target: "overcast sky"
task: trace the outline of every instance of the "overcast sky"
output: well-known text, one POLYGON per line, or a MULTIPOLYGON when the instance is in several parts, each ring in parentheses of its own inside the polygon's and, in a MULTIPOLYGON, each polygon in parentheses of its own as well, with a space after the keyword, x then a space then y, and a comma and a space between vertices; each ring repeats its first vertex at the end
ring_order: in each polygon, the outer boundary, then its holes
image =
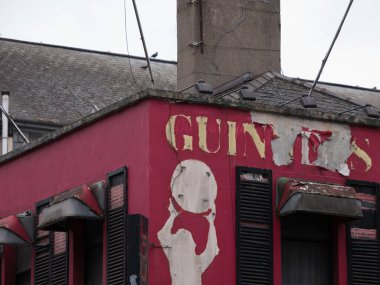
MULTIPOLYGON (((123 0, 0 0, 0 36, 8 38, 120 53, 127 54, 125 37, 123 0)), ((349 0, 282 0, 281 9, 282 33, 282 68, 285 75, 310 79, 314 79, 347 7, 349 0)), ((320 80, 372 88, 376 86, 380 89, 380 0, 356 0, 353 5, 334 49, 320 80)), ((176 60, 176 0, 137 0, 137 2, 149 53, 159 52, 160 59, 176 60)), ((127 28, 130 55, 144 55, 132 6, 132 0, 127 0, 127 28)))

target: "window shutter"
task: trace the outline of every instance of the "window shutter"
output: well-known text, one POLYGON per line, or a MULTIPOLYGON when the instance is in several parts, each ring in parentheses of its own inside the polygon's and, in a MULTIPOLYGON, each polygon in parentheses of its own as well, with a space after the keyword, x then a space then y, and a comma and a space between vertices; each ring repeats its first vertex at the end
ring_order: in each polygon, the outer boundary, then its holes
MULTIPOLYGON (((68 284, 68 242, 67 233, 61 232, 54 232, 41 230, 37 230, 36 237, 35 253, 34 276, 34 285, 46 285, 51 284, 60 285, 64 285, 68 284)), ((38 223, 39 215, 44 207, 49 206, 49 200, 45 200, 37 204, 36 211, 36 226, 38 223)))
POLYGON ((68 243, 67 232, 50 232, 50 238, 51 242, 50 255, 51 262, 50 279, 51 280, 50 284, 63 285, 68 284, 68 249, 67 251, 68 243))
POLYGON ((106 217, 107 227, 107 239, 106 243, 107 253, 107 285, 113 285, 119 284, 122 285, 127 284, 127 215, 128 211, 127 207, 128 203, 127 196, 127 174, 126 167, 115 172, 109 174, 107 180, 107 213, 106 217))
POLYGON ((266 170, 249 168, 238 167, 236 175, 237 186, 236 189, 236 211, 237 243, 237 284, 240 285, 266 285, 272 284, 273 276, 272 222, 272 175, 270 170, 266 170))
POLYGON ((360 181, 348 181, 349 185, 355 188, 358 196, 362 201, 362 209, 364 217, 351 223, 348 227, 348 263, 349 281, 351 285, 363 285, 380 284, 380 253, 379 240, 380 221, 379 200, 379 184, 360 181))

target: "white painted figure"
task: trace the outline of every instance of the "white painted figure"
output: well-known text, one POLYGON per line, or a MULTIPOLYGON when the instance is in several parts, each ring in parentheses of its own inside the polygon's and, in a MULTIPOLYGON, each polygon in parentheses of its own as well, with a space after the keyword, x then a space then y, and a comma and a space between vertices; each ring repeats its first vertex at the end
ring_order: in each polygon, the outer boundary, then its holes
POLYGON ((158 238, 169 262, 172 285, 202 285, 202 274, 210 265, 219 251, 214 223, 216 212, 215 200, 217 195, 217 184, 214 176, 209 167, 203 162, 196 160, 186 160, 179 163, 175 169, 171 179, 171 185, 172 197, 169 202, 169 208, 170 215, 164 226, 158 233, 158 238), (173 197, 182 211, 191 212, 197 214, 206 213, 204 217, 209 224, 209 228, 206 247, 202 253, 197 255, 195 250, 196 246, 191 232, 185 229, 180 229, 176 232, 172 233, 173 224, 179 214, 172 201, 173 197))

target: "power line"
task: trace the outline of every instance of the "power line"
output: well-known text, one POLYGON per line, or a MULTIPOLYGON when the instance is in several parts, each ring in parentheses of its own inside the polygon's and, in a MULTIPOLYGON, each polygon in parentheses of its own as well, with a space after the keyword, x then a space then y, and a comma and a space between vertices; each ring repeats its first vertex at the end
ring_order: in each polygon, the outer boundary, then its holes
MULTIPOLYGON (((150 60, 148 54, 144 36, 140 20, 137 7, 135 0, 132 0, 134 8, 135 14, 137 21, 139 29, 142 42, 146 59, 151 79, 151 81, 154 85, 154 80, 151 67, 150 60)), ((152 57, 156 57, 158 55, 157 51, 152 57)))
POLYGON ((326 63, 334 45, 339 35, 346 18, 349 12, 353 2, 353 0, 350 0, 350 1, 345 13, 333 40, 325 57, 322 61, 322 63, 320 69, 316 78, 314 81, 312 86, 307 96, 311 96, 311 95, 315 88, 318 82, 323 70, 326 63))
POLYGON ((141 86, 138 84, 134 75, 131 63, 129 49, 128 37, 127 30, 127 19, 126 4, 126 0, 123 0, 124 6, 124 25, 125 39, 126 43, 127 51, 129 66, 133 81, 136 86, 139 90, 140 91, 142 90, 141 86))

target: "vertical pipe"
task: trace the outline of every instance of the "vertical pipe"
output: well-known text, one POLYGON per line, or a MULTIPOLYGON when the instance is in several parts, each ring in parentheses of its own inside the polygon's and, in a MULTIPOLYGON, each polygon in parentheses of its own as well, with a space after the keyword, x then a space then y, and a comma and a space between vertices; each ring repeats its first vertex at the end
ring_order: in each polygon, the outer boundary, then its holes
MULTIPOLYGON (((8 151, 8 120, 7 116, 3 113, 2 114, 2 154, 6 154, 8 151)), ((8 113, 9 113, 9 92, 2 92, 2 106, 4 110, 8 113)))
POLYGON ((203 34, 203 9, 202 0, 199 0, 199 14, 200 34, 200 51, 202 55, 204 52, 203 39, 204 41, 203 34))
MULTIPOLYGON (((0 111, 2 112, 3 116, 5 115, 7 119, 8 120, 9 120, 12 125, 22 137, 26 143, 30 143, 30 142, 26 136, 23 133, 14 121, 7 111, 3 108, 2 104, 0 104, 0 111)), ((9 103, 9 92, 7 91, 2 91, 1 94, 4 95, 8 95, 8 105, 9 103)), ((9 105, 8 108, 9 110, 9 105)), ((8 129, 7 130, 8 132, 8 129)))

